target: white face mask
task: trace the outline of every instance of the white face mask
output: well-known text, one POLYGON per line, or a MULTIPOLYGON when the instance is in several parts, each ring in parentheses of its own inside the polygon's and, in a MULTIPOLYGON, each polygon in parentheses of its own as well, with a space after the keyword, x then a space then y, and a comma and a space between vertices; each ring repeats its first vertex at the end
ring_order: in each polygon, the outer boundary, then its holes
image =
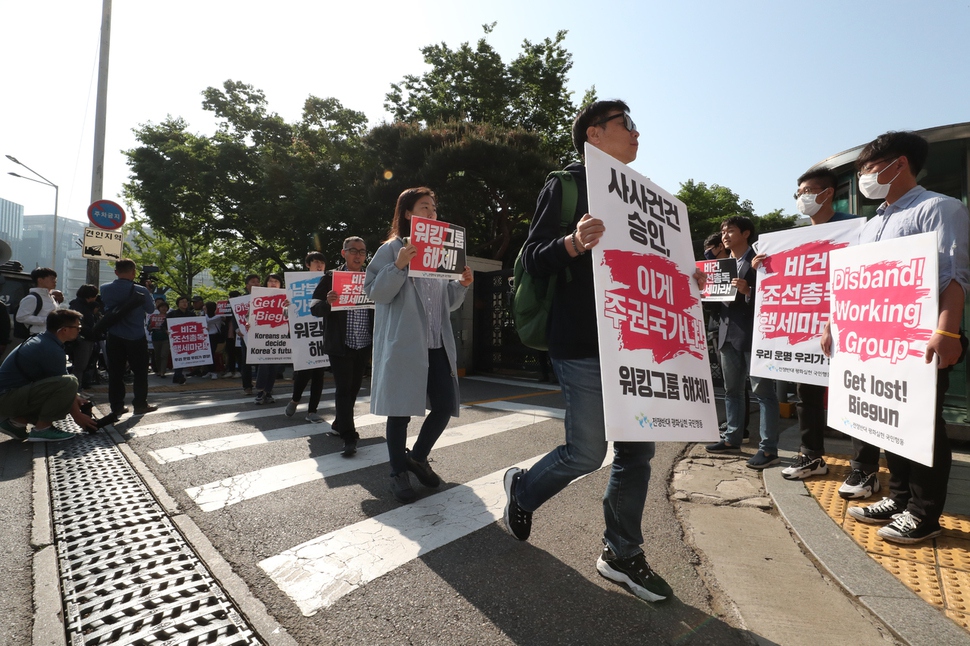
POLYGON ((860 192, 868 199, 885 199, 890 190, 892 181, 896 179, 901 171, 897 171, 896 175, 887 183, 883 184, 879 183, 878 179, 879 175, 890 167, 899 158, 896 158, 885 168, 877 173, 868 173, 860 175, 858 180, 860 192))
POLYGON ((803 193, 798 198, 796 202, 798 211, 804 215, 809 217, 813 216, 821 209, 822 205, 816 201, 817 194, 807 193, 803 193))

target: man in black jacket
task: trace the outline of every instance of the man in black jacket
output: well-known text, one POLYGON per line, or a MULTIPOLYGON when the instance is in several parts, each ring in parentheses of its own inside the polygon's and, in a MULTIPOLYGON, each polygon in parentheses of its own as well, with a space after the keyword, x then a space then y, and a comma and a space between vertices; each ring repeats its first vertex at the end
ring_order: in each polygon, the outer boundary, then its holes
MULTIPOLYGON (((504 516, 507 529, 518 541, 529 539, 533 512, 579 477, 600 468, 607 453, 594 292, 592 260, 587 251, 598 243, 605 230, 605 222, 589 213, 585 165, 574 163, 565 169, 575 178, 578 191, 577 205, 571 230, 564 235, 560 229, 563 190, 559 178, 552 178, 542 190, 522 256, 526 271, 535 276, 559 275, 550 313, 547 337, 550 359, 561 384, 565 401, 565 442, 527 470, 514 467, 506 472, 504 483, 508 501, 504 516)), ((603 501, 606 530, 603 537, 605 547, 596 564, 600 575, 628 586, 635 595, 649 601, 662 601, 672 595, 671 587, 648 565, 643 553, 642 519, 655 447, 654 442, 615 442, 612 470, 603 501)), ((586 142, 627 164, 636 159, 639 133, 623 101, 598 101, 584 108, 573 123, 573 143, 582 156, 586 142)))
MULTIPOLYGON (((749 243, 754 233, 754 224, 746 216, 732 216, 721 223, 722 241, 737 264, 737 278, 731 281, 738 289, 735 300, 721 304, 718 348, 725 389, 725 407, 727 426, 719 442, 707 446, 706 451, 713 453, 738 452, 742 439, 745 406, 744 399, 746 384, 749 373, 754 324, 756 272, 752 265, 755 252, 749 243)), ((760 450, 746 463, 751 469, 762 469, 778 463, 779 409, 775 380, 751 377, 752 388, 760 404, 760 450)))
MULTIPOLYGON (((335 382, 335 400, 336 418, 332 427, 344 441, 343 456, 348 457, 355 453, 359 437, 354 422, 354 406, 362 383, 364 369, 371 352, 374 323, 374 309, 333 310, 331 306, 338 300, 338 293, 332 289, 333 277, 330 273, 323 278, 312 296, 311 313, 328 321, 324 341, 324 349, 330 360, 335 382)), ((345 239, 341 253, 346 263, 338 270, 357 272, 362 271, 367 254, 365 242, 359 237, 352 236, 345 239)))

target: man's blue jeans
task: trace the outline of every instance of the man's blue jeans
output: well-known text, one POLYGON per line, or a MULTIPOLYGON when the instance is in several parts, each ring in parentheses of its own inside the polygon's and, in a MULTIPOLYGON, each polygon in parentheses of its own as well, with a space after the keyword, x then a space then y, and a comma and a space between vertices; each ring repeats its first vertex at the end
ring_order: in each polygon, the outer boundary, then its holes
MULTIPOLYGON (((743 428, 745 409, 744 398, 745 382, 749 375, 750 353, 738 350, 728 341, 720 348, 720 358, 725 388, 725 409, 727 421, 727 429, 722 435, 722 440, 735 447, 740 447, 743 440, 743 428)), ((752 389, 759 402, 760 412, 760 442, 759 447, 765 454, 773 456, 778 455, 779 421, 779 408, 775 380, 771 379, 751 377, 752 389)))
MULTIPOLYGON (((534 511, 576 479, 601 467, 608 447, 605 434, 599 359, 591 358, 570 360, 552 359, 552 364, 561 385, 565 403, 565 443, 542 458, 520 479, 516 494, 519 505, 525 510, 534 511)), ((642 552, 641 522, 651 472, 650 463, 655 451, 654 442, 615 442, 611 475, 603 499, 606 529, 603 536, 611 549, 619 558, 626 558, 642 552)))

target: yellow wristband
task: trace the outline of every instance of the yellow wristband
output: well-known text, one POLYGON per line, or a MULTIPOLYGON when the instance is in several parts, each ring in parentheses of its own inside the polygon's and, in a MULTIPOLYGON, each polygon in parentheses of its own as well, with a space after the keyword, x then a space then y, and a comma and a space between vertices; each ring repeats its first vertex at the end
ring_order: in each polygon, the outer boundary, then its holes
POLYGON ((962 335, 949 332, 941 329, 936 329, 935 333, 948 337, 958 339, 962 336, 962 335))

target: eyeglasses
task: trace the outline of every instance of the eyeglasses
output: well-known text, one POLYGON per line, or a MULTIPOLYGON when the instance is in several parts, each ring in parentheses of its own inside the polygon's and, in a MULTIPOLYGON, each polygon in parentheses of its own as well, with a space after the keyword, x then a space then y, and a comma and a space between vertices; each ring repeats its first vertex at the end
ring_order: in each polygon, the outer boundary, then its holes
POLYGON ((898 157, 888 162, 886 159, 879 160, 867 163, 864 167, 857 172, 857 177, 861 177, 862 175, 869 174, 876 172, 875 168, 881 164, 885 163, 886 167, 877 172, 881 173, 892 164, 900 158, 898 157))
POLYGON ((64 326, 60 329, 80 329, 81 326, 79 325, 75 325, 77 326, 64 326))
POLYGON ((598 126, 603 125, 612 120, 623 117, 624 122, 624 126, 627 131, 631 132, 636 129, 636 125, 628 113, 622 112, 605 118, 593 123, 592 126, 598 126))
POLYGON ((366 249, 349 248, 345 248, 344 251, 349 254, 360 255, 366 255, 366 249))
POLYGON ((798 200, 801 195, 807 194, 818 195, 825 191, 831 187, 820 189, 808 187, 802 190, 797 190, 793 195, 794 200, 798 200))

